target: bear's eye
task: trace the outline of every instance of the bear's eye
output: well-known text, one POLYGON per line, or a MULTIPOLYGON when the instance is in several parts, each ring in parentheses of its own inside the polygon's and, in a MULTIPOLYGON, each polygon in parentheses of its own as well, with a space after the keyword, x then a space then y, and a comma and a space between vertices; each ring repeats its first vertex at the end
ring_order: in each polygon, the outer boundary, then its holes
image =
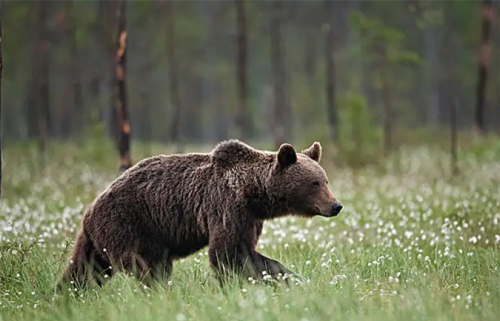
POLYGON ((313 184, 313 186, 319 187, 320 185, 321 184, 317 181, 314 181, 313 184))

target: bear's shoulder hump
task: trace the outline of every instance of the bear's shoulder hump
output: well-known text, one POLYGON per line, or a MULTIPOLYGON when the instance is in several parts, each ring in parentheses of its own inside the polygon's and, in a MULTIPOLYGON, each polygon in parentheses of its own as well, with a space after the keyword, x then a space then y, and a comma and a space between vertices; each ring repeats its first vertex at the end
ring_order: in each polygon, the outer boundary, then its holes
POLYGON ((259 157, 261 153, 250 146, 240 141, 235 139, 230 140, 222 141, 213 149, 211 154, 213 162, 221 164, 226 165, 234 164, 242 162, 248 162, 254 160, 259 157))

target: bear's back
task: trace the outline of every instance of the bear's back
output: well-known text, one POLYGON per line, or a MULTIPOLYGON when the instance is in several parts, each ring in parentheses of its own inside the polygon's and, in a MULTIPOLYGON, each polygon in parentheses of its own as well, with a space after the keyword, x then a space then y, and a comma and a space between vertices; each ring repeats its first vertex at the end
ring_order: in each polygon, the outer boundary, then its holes
POLYGON ((89 210, 85 219, 86 226, 92 230, 97 230, 104 226, 115 235, 119 234, 121 230, 130 230, 131 225, 138 231, 146 231, 151 242, 177 248, 177 255, 185 255, 205 244, 207 240, 207 223, 201 222, 199 214, 210 209, 204 201, 204 197, 209 189, 205 181, 211 179, 211 163, 209 154, 183 154, 181 155, 159 155, 147 158, 140 161, 119 176, 93 203, 89 210), (191 244, 184 250, 184 243, 191 244))

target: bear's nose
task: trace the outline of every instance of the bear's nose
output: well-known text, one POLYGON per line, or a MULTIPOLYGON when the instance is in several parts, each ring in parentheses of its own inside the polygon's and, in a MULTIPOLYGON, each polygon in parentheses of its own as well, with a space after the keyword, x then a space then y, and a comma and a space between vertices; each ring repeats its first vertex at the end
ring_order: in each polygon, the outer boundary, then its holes
POLYGON ((338 215, 343 208, 343 205, 339 202, 337 202, 332 205, 332 211, 334 216, 338 215))

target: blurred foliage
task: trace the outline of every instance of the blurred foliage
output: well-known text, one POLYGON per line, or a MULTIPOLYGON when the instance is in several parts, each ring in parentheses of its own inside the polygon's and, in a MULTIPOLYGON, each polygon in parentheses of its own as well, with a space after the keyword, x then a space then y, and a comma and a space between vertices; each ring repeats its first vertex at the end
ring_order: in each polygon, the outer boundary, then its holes
MULTIPOLYGON (((479 28, 479 1, 437 1, 419 0, 408 2, 366 1, 335 2, 337 8, 333 17, 327 16, 322 1, 283 2, 283 36, 288 98, 293 115, 291 143, 316 139, 327 141, 325 65, 324 61, 325 25, 330 23, 336 31, 335 53, 337 105, 339 109, 341 139, 336 149, 356 154, 372 154, 371 149, 380 149, 383 108, 380 89, 379 69, 387 69, 395 113, 395 127, 413 130, 420 127, 430 129, 432 121, 426 118, 427 97, 440 92, 443 79, 441 61, 436 69, 427 59, 427 53, 442 54, 444 39, 450 40, 449 59, 453 61, 454 93, 458 106, 459 129, 466 131, 471 128, 475 93, 479 28), (425 47, 429 29, 437 38, 437 48, 425 47)), ((48 25, 39 24, 38 1, 5 1, 3 5, 4 58, 3 133, 6 141, 34 139, 28 136, 31 114, 29 108, 33 80, 39 76, 32 69, 38 29, 45 26, 50 36, 50 94, 51 134, 53 138, 83 138, 96 126, 103 126, 96 136, 109 135, 113 110, 110 77, 112 61, 105 50, 115 43, 113 21, 99 14, 104 2, 95 0, 50 2, 48 25), (75 112, 72 85, 76 77, 82 88, 83 110, 75 112), (69 133, 63 133, 61 123, 69 120, 82 119, 82 128, 71 128, 69 133), (73 64, 77 64, 78 76, 71 72, 73 64), (72 46, 77 47, 77 56, 73 57, 72 46)), ((204 144, 230 137, 235 133, 236 95, 236 17, 234 3, 229 1, 173 1, 173 15, 176 31, 176 49, 182 107, 181 128, 187 142, 204 144)), ((166 9, 162 1, 129 1, 127 14, 129 31, 127 76, 129 105, 132 123, 132 136, 138 140, 169 141, 170 95, 167 74, 170 63, 166 58, 166 9)), ((270 56, 269 21, 269 2, 247 0, 249 112, 253 123, 251 141, 271 141, 272 129, 271 117, 273 76, 270 56)), ((497 89, 500 84, 498 56, 499 42, 498 28, 494 26, 486 122, 490 129, 499 128, 500 96, 497 89)), ((447 139, 448 114, 446 102, 440 101, 436 112, 443 139, 447 139)))

